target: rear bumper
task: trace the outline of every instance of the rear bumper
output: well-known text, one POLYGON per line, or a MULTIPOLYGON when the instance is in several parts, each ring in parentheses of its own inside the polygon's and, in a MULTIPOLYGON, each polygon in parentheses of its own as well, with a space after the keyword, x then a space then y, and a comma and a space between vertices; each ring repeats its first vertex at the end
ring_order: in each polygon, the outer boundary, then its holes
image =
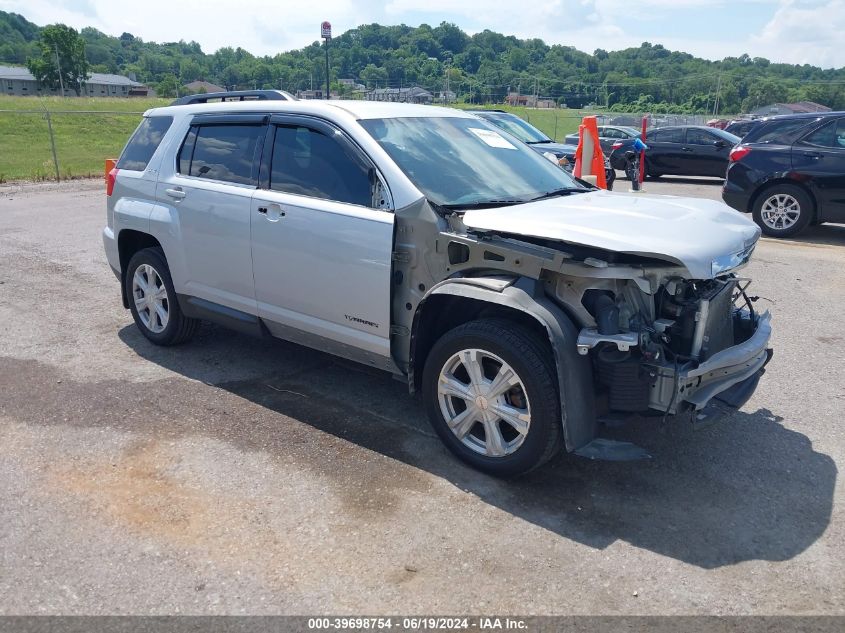
POLYGON ((112 270, 120 278, 120 262, 117 242, 112 228, 107 226, 102 230, 102 237, 107 260, 112 270))

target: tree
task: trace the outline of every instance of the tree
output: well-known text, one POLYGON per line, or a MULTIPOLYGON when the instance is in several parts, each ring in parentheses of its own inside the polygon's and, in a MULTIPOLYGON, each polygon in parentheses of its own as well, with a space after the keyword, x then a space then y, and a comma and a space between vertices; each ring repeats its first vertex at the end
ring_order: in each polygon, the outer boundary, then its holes
POLYGON ((71 88, 79 96, 87 78, 89 66, 85 54, 85 41, 76 30, 63 24, 54 24, 46 27, 42 30, 37 44, 40 56, 27 59, 27 67, 41 85, 50 89, 71 88))

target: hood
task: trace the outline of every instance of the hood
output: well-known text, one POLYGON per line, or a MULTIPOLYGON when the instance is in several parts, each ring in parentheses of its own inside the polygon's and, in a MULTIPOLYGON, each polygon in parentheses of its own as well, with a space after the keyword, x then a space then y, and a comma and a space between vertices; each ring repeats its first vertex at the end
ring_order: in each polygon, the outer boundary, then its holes
POLYGON ((680 264, 688 270, 692 279, 707 279, 712 277, 713 260, 737 254, 751 247, 760 236, 760 229, 742 214, 717 201, 680 197, 606 192, 601 191, 558 197, 514 206, 466 211, 463 217, 464 225, 473 229, 541 238, 597 248, 621 253, 652 257, 680 264))
POLYGON ((564 155, 568 157, 574 155, 577 149, 577 146, 573 145, 559 143, 548 141, 550 142, 536 143, 530 144, 529 146, 536 151, 542 154, 547 152, 551 152, 558 156, 564 155))

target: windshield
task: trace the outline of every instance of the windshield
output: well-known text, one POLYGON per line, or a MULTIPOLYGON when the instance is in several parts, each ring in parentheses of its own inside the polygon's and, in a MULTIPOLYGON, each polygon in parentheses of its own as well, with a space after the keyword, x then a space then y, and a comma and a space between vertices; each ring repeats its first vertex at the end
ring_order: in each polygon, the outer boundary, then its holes
POLYGON ((521 203, 560 190, 587 191, 562 169, 513 137, 476 118, 416 117, 361 120, 361 124, 392 158, 398 166, 431 202, 441 206, 452 207, 521 203))
POLYGON ((550 138, 536 128, 515 115, 506 113, 475 113, 489 121, 499 128, 506 131, 525 143, 538 143, 553 142, 550 138))

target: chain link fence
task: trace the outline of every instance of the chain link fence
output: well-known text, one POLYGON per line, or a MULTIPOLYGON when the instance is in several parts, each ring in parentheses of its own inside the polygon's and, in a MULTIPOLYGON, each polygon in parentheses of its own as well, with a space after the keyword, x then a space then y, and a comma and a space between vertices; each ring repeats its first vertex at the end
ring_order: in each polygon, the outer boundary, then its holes
MULTIPOLYGON (((128 138, 140 122, 143 111, 105 110, 15 109, 3 109, 0 102, 0 182, 19 180, 35 181, 69 179, 103 175, 105 159, 117 157, 128 138)), ((38 101, 30 100, 31 106, 38 106, 38 101)))
MULTIPOLYGON (((0 183, 15 180, 59 180, 103 175, 105 159, 117 157, 147 108, 166 105, 170 100, 114 100, 104 101, 77 99, 38 100, 31 98, 19 98, 10 103, 0 99, 0 183)), ((567 135, 576 134, 584 115, 597 114, 599 124, 625 125, 641 129, 643 114, 589 112, 559 108, 535 108, 499 105, 452 104, 463 109, 499 109, 514 113, 538 128, 555 141, 564 142, 567 135)), ((649 114, 648 127, 672 125, 704 125, 711 117, 704 115, 671 115, 649 114)))

